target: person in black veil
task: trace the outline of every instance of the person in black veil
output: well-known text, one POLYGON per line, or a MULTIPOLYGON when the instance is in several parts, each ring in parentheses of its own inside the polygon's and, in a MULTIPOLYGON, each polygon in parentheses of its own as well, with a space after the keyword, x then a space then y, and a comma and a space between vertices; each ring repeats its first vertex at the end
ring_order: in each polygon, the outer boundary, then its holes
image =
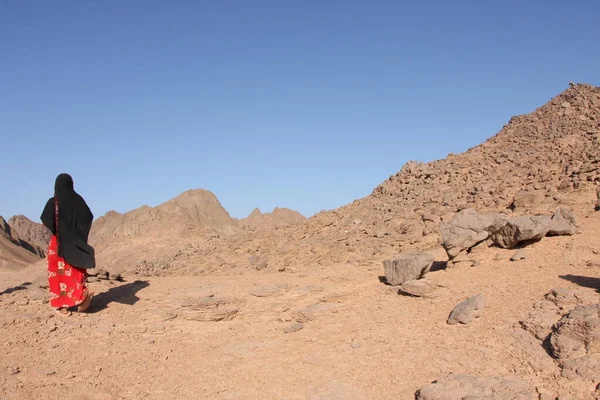
POLYGON ((50 305, 61 315, 67 316, 71 314, 69 308, 77 306, 77 311, 81 312, 86 310, 90 305, 93 293, 89 292, 85 284, 87 269, 95 268, 95 251, 88 243, 88 238, 94 216, 85 201, 74 189, 72 176, 62 173, 56 178, 54 196, 48 200, 41 216, 42 223, 51 231, 52 237, 48 252, 48 276, 50 296, 50 305))

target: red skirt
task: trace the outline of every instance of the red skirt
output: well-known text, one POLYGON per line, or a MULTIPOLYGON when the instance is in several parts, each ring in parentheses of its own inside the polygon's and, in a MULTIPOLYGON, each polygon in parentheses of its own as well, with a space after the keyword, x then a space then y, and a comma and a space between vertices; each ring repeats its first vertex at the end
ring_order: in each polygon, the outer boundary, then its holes
POLYGON ((57 251, 57 240, 56 236, 52 236, 48 252, 48 277, 50 296, 50 304, 52 308, 72 307, 81 304, 86 298, 88 291, 85 285, 86 274, 86 270, 69 265, 63 258, 58 256, 57 251))

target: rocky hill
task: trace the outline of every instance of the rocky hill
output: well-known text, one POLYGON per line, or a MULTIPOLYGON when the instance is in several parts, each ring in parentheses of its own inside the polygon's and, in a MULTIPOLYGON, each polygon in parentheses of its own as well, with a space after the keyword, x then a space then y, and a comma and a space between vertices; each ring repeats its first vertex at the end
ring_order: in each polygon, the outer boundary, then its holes
POLYGON ((215 237, 231 235, 240 231, 240 223, 230 216, 213 193, 199 189, 185 192, 175 198, 156 207, 144 206, 124 214, 112 211, 97 219, 93 224, 90 236, 90 243, 95 247, 100 263, 115 263, 133 266, 143 260, 154 260, 166 256, 174 257, 180 249, 184 248, 194 241, 215 237))
POLYGON ((276 207, 271 213, 262 213, 258 208, 254 209, 248 217, 240 220, 242 226, 252 231, 264 230, 268 229, 281 228, 294 225, 305 221, 306 217, 296 211, 285 208, 280 208, 276 207))
POLYGON ((156 260, 167 270, 179 273, 201 273, 218 269, 226 272, 236 268, 253 268, 257 259, 273 268, 313 268, 322 265, 346 263, 360 265, 407 250, 435 248, 440 245, 439 223, 450 219, 463 208, 475 208, 481 211, 507 211, 516 215, 523 212, 550 213, 559 205, 571 206, 578 202, 585 202, 587 208, 593 210, 596 185, 600 178, 600 88, 578 83, 530 114, 514 117, 494 136, 482 144, 460 154, 450 154, 447 158, 428 163, 409 162, 396 174, 376 187, 371 195, 335 210, 319 213, 303 223, 283 229, 261 231, 191 243, 177 253, 177 257, 163 256, 156 260), (530 192, 535 200, 526 207, 511 207, 514 196, 522 192, 530 192))
POLYGON ((20 239, 18 235, 6 221, 0 216, 0 268, 12 267, 10 268, 21 267, 33 263, 40 260, 40 255, 33 251, 33 249, 30 244, 20 239))
POLYGON ((48 247, 52 235, 48 229, 41 224, 33 222, 23 215, 17 215, 10 218, 8 222, 12 230, 13 234, 17 234, 21 241, 21 245, 27 249, 37 254, 41 257, 46 257, 48 247))

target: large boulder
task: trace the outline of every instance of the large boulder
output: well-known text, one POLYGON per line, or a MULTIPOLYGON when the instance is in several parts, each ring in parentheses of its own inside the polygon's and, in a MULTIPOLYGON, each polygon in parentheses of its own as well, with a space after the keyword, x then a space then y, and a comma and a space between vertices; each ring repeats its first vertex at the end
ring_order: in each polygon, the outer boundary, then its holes
POLYGON ((484 306, 484 299, 483 294, 479 294, 458 304, 451 313, 447 322, 448 324, 453 325, 459 323, 466 324, 470 323, 474 319, 479 318, 483 312, 484 306))
POLYGON ((575 217, 573 213, 569 210, 561 207, 555 213, 552 218, 552 224, 550 229, 547 235, 554 236, 562 236, 573 235, 581 233, 581 229, 577 226, 575 217))
POLYGON ((409 252, 384 261, 384 271, 387 282, 391 285, 399 285, 405 282, 418 279, 424 277, 429 271, 435 259, 430 253, 422 252, 409 252))
POLYGON ((507 223, 492 236, 494 243, 500 247, 505 248, 512 248, 519 243, 534 240, 542 239, 550 231, 552 224, 551 216, 542 215, 537 216, 525 216, 512 218, 507 221, 507 223))
POLYGON ((415 395, 415 400, 484 400, 531 400, 538 399, 535 389, 526 382, 514 377, 491 377, 475 376, 463 374, 456 374, 443 377, 438 379, 432 383, 418 390, 415 395))
POLYGON ((455 217, 448 223, 442 223, 440 227, 442 238, 442 245, 446 251, 450 259, 454 258, 461 252, 469 249, 479 243, 487 239, 494 233, 501 229, 506 224, 508 217, 504 214, 500 213, 484 215, 479 213, 473 209, 465 209, 455 215, 455 217))
POLYGON ((581 305, 577 307, 560 320, 550 338, 550 343, 553 355, 560 360, 573 359, 587 355, 600 353, 600 304, 593 305, 581 305))

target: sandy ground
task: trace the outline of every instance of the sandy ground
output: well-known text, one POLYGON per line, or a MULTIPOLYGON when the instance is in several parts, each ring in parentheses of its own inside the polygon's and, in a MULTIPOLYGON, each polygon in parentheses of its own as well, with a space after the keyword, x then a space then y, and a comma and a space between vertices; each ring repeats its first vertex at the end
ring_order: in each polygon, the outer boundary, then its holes
MULTIPOLYGON (((442 286, 430 299, 400 296, 397 289, 379 282, 383 271, 380 259, 366 266, 332 265, 304 273, 248 271, 238 276, 170 277, 141 278, 125 275, 125 282, 101 282, 89 284, 97 294, 90 312, 66 318, 54 315, 45 299, 43 262, 19 271, 0 272, 0 399, 413 399, 416 390, 444 374, 459 373, 496 376, 512 374, 548 391, 578 399, 592 399, 592 383, 561 379, 558 367, 533 369, 514 332, 537 300, 554 287, 577 288, 595 294, 600 273, 600 212, 579 221, 584 233, 571 237, 547 237, 527 249, 527 259, 515 263, 507 259, 516 251, 490 248, 480 254, 481 265, 434 271, 428 275, 442 286), (455 304, 480 292, 486 297, 484 315, 468 325, 448 325, 446 321, 455 304), (298 320, 305 322, 301 331, 284 332, 298 320), (504 259, 495 261, 497 253, 504 259)), ((436 259, 445 260, 442 249, 435 251, 436 259)))

